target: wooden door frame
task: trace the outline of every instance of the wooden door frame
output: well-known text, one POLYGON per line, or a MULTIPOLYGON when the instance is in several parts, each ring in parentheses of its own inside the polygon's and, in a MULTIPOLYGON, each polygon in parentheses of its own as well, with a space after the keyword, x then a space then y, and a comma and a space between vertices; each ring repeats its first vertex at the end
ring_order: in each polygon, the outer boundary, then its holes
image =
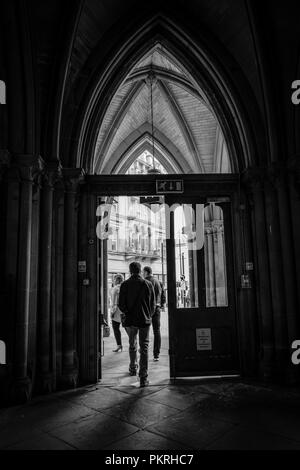
MULTIPOLYGON (((186 194, 172 195, 166 197, 166 203, 175 210, 176 205, 187 204, 201 204, 206 205, 210 202, 214 202, 223 209, 224 217, 225 253, 227 278, 228 306, 233 310, 234 317, 234 323, 232 327, 236 341, 232 346, 233 356, 234 368, 226 370, 219 370, 199 372, 197 376, 201 376, 240 375, 241 368, 237 313, 236 282, 235 257, 233 247, 234 232, 233 227, 233 202, 229 196, 210 197, 202 194, 190 196, 186 194)), ((168 299, 168 303, 175 316, 180 315, 188 315, 190 308, 182 308, 178 309, 174 287, 178 279, 176 277, 175 252, 174 215, 173 209, 170 214, 170 237, 166 242, 167 248, 168 292, 174 292, 168 299)), ((176 366, 176 355, 179 332, 178 327, 175 323, 175 318, 169 317, 170 351, 170 370, 172 379, 187 377, 193 377, 193 374, 188 371, 181 371, 178 375, 178 363, 176 366)), ((204 259, 199 266, 201 270, 200 278, 202 279, 202 285, 198 287, 201 293, 205 288, 204 259)), ((201 302, 196 310, 203 309, 207 311, 205 296, 200 298, 201 302)), ((227 311, 227 307, 217 307, 220 315, 223 310, 227 311)))
POLYGON ((183 180, 184 184, 184 195, 191 196, 205 195, 211 197, 231 196, 237 192, 239 181, 239 175, 235 174, 190 174, 186 175, 178 174, 170 174, 166 175, 162 174, 152 174, 148 175, 87 175, 85 178, 85 183, 82 187, 82 191, 87 191, 91 194, 102 196, 125 196, 156 195, 156 181, 165 180, 183 180))
MULTIPOLYGON (((85 181, 81 186, 81 220, 84 222, 79 224, 80 239, 79 252, 79 260, 87 259, 87 272, 84 276, 90 281, 89 290, 89 302, 85 291, 87 288, 82 285, 83 276, 79 276, 78 287, 79 291, 78 332, 83 328, 85 333, 80 333, 78 338, 79 360, 81 364, 80 378, 82 383, 96 383, 99 379, 99 362, 101 358, 98 353, 99 341, 99 313, 97 309, 98 299, 97 292, 99 281, 98 274, 98 256, 96 231, 97 219, 96 214, 97 198, 101 196, 156 196, 156 180, 183 180, 184 186, 184 196, 214 198, 229 197, 232 203, 232 209, 235 213, 239 203, 238 195, 239 191, 239 175, 233 174, 208 174, 170 175, 154 174, 152 175, 85 175, 85 181), (96 360, 92 358, 89 352, 94 347, 96 360)), ((239 318, 237 314, 237 329, 238 341, 240 341, 239 328, 239 318)), ((236 268, 238 260, 235 253, 233 253, 234 258, 233 263, 236 268)), ((172 359, 170 354, 170 375, 172 375, 172 359)), ((236 219, 232 216, 232 226, 237 225, 236 219)), ((233 244, 238 231, 233 230, 233 244)), ((170 353, 172 354, 172 347, 170 353)))

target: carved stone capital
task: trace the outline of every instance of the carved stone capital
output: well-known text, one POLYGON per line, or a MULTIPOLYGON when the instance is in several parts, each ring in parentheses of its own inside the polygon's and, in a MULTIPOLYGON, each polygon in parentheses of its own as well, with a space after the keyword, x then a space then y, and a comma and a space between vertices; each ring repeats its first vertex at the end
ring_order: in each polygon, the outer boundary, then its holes
POLYGON ((294 155, 288 159, 287 163, 288 173, 294 184, 300 199, 300 155, 298 154, 299 155, 294 155))
POLYGON ((9 151, 6 149, 0 149, 0 167, 3 166, 8 166, 10 163, 11 157, 9 151))
POLYGON ((26 181, 34 184, 36 178, 40 175, 43 169, 44 164, 43 160, 40 156, 29 154, 17 154, 12 156, 10 168, 11 172, 11 176, 17 178, 21 181, 26 181))
POLYGON ((254 194, 254 193, 266 190, 277 190, 285 186, 287 179, 287 166, 283 163, 274 163, 266 167, 252 167, 248 169, 243 173, 242 178, 242 182, 248 192, 254 194))
POLYGON ((62 170, 63 180, 64 178, 65 191, 68 193, 72 193, 77 194, 80 184, 84 183, 84 178, 85 174, 83 169, 79 168, 65 168, 62 170))
POLYGON ((242 183, 247 191, 252 193, 264 190, 264 186, 267 179, 267 172, 265 167, 260 167, 256 166, 258 167, 251 167, 246 170, 242 175, 241 179, 242 183))
POLYGON ((300 173, 300 154, 298 154, 291 156, 287 161, 287 166, 288 170, 292 173, 300 173))
POLYGON ((42 187, 47 189, 54 190, 54 188, 56 184, 62 177, 62 169, 59 161, 55 160, 57 161, 54 161, 46 162, 43 170, 42 177, 42 187))
POLYGON ((10 164, 11 157, 7 149, 0 149, 0 183, 1 181, 3 176, 10 164))
POLYGON ((283 188, 286 183, 287 172, 287 168, 285 164, 281 163, 274 163, 270 167, 269 166, 267 171, 268 175, 268 182, 272 185, 274 189, 278 189, 283 188))

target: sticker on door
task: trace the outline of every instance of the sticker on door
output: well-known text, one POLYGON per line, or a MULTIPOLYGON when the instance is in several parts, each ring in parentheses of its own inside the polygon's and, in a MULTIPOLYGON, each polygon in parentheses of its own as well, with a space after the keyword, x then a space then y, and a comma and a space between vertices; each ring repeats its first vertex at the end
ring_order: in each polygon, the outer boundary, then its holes
POLYGON ((208 350, 212 350, 212 349, 211 328, 197 328, 196 331, 196 340, 197 350, 200 351, 208 350))

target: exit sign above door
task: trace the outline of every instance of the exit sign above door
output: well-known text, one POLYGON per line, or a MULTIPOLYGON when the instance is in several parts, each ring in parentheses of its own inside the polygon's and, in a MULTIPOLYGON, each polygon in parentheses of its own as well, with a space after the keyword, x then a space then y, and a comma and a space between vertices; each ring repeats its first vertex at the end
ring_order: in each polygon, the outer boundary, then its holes
POLYGON ((184 187, 183 180, 156 180, 156 192, 157 194, 178 193, 183 193, 184 191, 184 187))

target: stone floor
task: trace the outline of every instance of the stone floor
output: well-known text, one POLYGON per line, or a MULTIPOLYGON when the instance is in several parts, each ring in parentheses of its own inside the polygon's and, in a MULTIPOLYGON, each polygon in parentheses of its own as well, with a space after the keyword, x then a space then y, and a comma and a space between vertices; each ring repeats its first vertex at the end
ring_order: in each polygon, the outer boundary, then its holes
MULTIPOLYGON (((128 337, 123 327, 121 330, 123 349, 122 353, 115 353, 112 351, 116 348, 116 344, 113 333, 112 328, 111 329, 110 336, 103 338, 103 346, 102 350, 103 354, 102 361, 102 378, 101 382, 103 385, 124 387, 129 386, 138 386, 137 378, 128 377, 129 360, 128 341, 128 337)), ((153 348, 153 334, 151 329, 150 334, 149 357, 149 375, 152 385, 158 384, 163 385, 167 385, 169 382, 170 372, 169 374, 168 335, 168 320, 167 311, 161 312, 161 334, 162 338, 161 347, 160 359, 159 363, 153 362, 152 352, 153 348)))
POLYGON ((75 449, 88 450, 92 449, 115 450, 153 450, 248 449, 252 450, 291 449, 300 450, 300 390, 274 387, 264 387, 259 385, 225 379, 204 380, 192 383, 187 381, 169 384, 169 376, 166 329, 164 333, 162 353, 160 363, 154 363, 151 359, 149 368, 150 386, 141 390, 136 377, 128 377, 128 350, 126 336, 123 331, 124 347, 123 353, 113 353, 114 341, 112 337, 105 339, 105 355, 103 359, 103 381, 98 385, 60 393, 47 397, 36 398, 27 405, 0 410, 0 449, 52 450, 75 449))
POLYGON ((37 398, 27 405, 0 410, 0 449, 48 450, 73 449, 95 449, 128 450, 148 449, 163 450, 236 449, 300 449, 300 391, 275 388, 266 388, 252 384, 222 380, 208 380, 195 384, 155 384, 142 390, 133 384, 125 386, 110 386, 100 385, 57 394, 46 398, 37 398))

